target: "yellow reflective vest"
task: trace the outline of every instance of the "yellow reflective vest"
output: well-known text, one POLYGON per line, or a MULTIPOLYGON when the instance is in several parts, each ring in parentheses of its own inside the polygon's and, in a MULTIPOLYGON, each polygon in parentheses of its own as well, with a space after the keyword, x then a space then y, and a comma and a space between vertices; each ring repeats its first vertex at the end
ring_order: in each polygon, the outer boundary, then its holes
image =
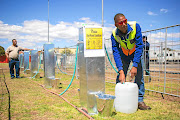
POLYGON ((120 43, 121 48, 123 52, 126 56, 130 55, 134 52, 136 47, 135 42, 136 28, 136 21, 128 21, 128 23, 131 27, 133 30, 129 33, 129 37, 125 40, 120 40, 122 39, 118 36, 120 35, 116 35, 117 27, 114 29, 112 33, 115 39, 118 43, 120 43))

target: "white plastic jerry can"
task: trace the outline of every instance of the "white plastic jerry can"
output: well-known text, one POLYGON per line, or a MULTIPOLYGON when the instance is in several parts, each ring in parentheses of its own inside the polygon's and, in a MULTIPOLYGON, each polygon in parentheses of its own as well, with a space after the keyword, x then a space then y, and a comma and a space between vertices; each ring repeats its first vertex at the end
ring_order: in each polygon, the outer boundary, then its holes
POLYGON ((114 105, 115 109, 117 112, 128 113, 128 114, 136 112, 138 107, 138 87, 136 83, 129 82, 125 82, 125 84, 117 83, 115 89, 115 98, 114 105))

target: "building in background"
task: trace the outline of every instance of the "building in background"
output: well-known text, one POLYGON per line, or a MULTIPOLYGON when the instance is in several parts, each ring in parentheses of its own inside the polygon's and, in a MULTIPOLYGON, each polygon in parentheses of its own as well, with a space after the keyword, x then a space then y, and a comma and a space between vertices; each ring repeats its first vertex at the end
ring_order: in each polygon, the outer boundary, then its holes
POLYGON ((76 52, 76 48, 61 48, 57 47, 59 48, 53 48, 55 49, 55 53, 66 54, 64 53, 69 54, 75 54, 76 52))

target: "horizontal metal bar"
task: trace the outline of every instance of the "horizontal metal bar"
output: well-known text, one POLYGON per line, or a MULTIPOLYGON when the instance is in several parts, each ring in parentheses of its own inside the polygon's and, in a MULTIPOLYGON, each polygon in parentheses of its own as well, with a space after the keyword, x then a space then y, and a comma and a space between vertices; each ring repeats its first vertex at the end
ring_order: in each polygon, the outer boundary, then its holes
MULTIPOLYGON (((176 71, 170 71, 172 72, 166 71, 166 73, 173 74, 180 74, 180 72, 176 71)), ((149 70, 151 72, 157 72, 164 73, 164 71, 161 71, 149 70)), ((159 67, 159 66, 158 65, 158 67, 159 67)))
POLYGON ((173 27, 180 26, 180 24, 176 24, 178 25, 169 26, 161 28, 150 30, 141 32, 144 33, 154 31, 164 29, 173 27))
POLYGON ((168 95, 175 96, 176 97, 180 97, 179 95, 177 95, 166 93, 158 91, 147 89, 144 90, 155 92, 168 95))
MULTIPOLYGON (((166 77, 169 81, 169 79, 172 80, 180 80, 180 79, 168 77, 166 77)), ((163 78, 165 77, 153 76, 151 75, 152 78, 163 78)))
POLYGON ((105 81, 108 83, 117 84, 115 82, 111 82, 105 81))
MULTIPOLYGON (((179 95, 177 95, 166 93, 158 91, 147 89, 144 90, 155 92, 163 94, 169 95, 177 97, 180 97, 179 95)), ((108 83, 117 84, 115 82, 111 82, 105 81, 108 83)))

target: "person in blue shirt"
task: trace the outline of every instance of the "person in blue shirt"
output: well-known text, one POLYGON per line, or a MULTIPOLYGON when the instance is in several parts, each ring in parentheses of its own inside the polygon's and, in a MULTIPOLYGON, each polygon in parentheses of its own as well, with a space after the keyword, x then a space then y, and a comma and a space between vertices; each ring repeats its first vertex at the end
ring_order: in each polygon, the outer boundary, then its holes
POLYGON ((132 78, 136 77, 134 82, 138 85, 139 90, 138 103, 138 108, 141 110, 148 110, 152 109, 143 102, 145 90, 144 86, 143 69, 143 65, 142 67, 143 61, 142 57, 143 51, 143 44, 141 30, 140 25, 134 21, 132 22, 127 22, 127 20, 125 16, 121 13, 117 13, 114 18, 115 26, 116 26, 112 33, 111 37, 113 54, 116 65, 119 73, 116 80, 116 83, 120 83, 118 82, 124 83, 127 73, 127 71, 131 61, 133 62, 133 65, 130 71, 131 77, 132 78))
POLYGON ((149 51, 150 45, 148 41, 147 40, 147 36, 143 36, 144 52, 144 62, 145 66, 144 64, 145 69, 145 73, 146 75, 150 75, 149 72, 149 51))

